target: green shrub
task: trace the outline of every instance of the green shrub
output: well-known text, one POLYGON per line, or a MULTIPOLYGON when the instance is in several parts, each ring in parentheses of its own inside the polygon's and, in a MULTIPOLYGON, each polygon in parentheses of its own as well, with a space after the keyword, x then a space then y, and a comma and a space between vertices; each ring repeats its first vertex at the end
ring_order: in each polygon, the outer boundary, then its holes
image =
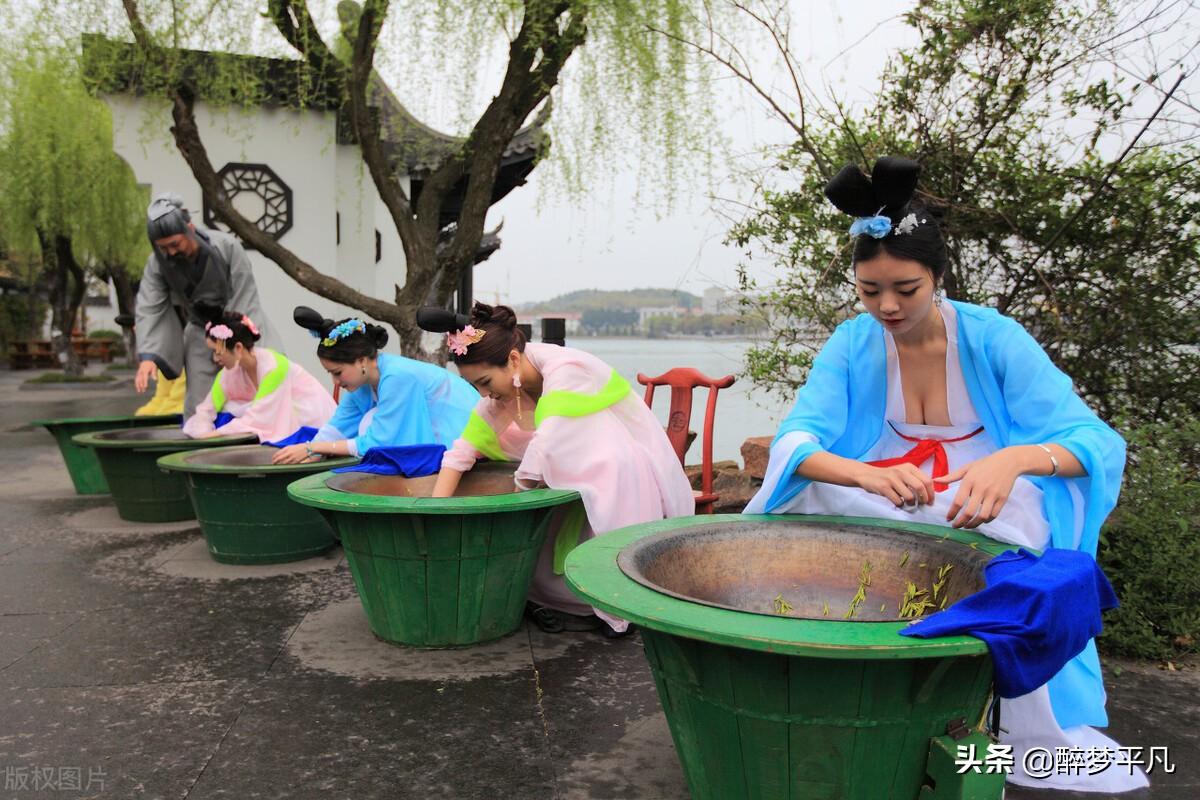
POLYGON ((1098 558, 1121 600, 1121 607, 1107 614, 1099 646, 1108 653, 1162 659, 1200 650, 1200 421, 1194 418, 1181 422, 1148 424, 1126 433, 1130 455, 1120 502, 1101 533, 1098 558))

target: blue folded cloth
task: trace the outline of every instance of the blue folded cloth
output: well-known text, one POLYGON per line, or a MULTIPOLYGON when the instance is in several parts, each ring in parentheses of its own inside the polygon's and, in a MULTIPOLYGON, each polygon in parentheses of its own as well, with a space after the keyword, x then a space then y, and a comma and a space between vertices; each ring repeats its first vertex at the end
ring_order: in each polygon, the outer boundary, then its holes
POLYGON ((401 475, 407 477, 419 477, 437 473, 440 469, 442 458, 446 448, 443 444, 425 444, 407 446, 371 448, 364 454, 358 464, 334 469, 333 472, 364 472, 388 475, 401 475))
POLYGON ((1050 548, 1040 557, 1024 549, 998 555, 984 568, 988 587, 900 631, 902 635, 923 638, 967 634, 983 640, 988 646, 995 668, 995 682, 998 694, 1005 699, 1022 696, 1045 684, 1102 631, 1101 612, 1118 606, 1114 590, 1092 555, 1074 550, 1050 548))
POLYGON ((263 442, 262 445, 280 448, 295 444, 307 443, 313 440, 319 429, 308 426, 303 426, 286 438, 270 442, 263 442))
POLYGON ((223 412, 218 412, 214 420, 214 428, 220 428, 231 421, 236 418, 231 413, 222 411, 223 412))

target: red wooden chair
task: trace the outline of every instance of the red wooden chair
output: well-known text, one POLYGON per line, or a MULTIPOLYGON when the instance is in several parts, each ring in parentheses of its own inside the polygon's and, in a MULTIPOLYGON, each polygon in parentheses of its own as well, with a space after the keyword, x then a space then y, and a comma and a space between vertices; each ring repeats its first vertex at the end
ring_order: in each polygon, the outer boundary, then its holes
POLYGON ((666 430, 668 438, 683 466, 688 442, 689 424, 692 408, 693 390, 698 387, 709 388, 702 438, 702 457, 701 490, 695 493, 697 514, 711 514, 718 495, 713 493, 712 439, 718 390, 730 387, 735 381, 735 377, 730 375, 717 379, 710 378, 692 368, 678 367, 652 379, 638 372, 637 381, 647 387, 644 399, 648 407, 652 407, 655 390, 657 386, 671 386, 670 410, 666 430))

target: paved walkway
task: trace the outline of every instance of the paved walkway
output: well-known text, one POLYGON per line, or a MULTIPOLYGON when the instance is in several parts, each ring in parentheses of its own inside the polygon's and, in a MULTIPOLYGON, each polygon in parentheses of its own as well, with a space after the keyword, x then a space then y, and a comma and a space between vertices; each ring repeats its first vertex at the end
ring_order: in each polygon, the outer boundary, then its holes
MULTIPOLYGON (((341 554, 282 567, 227 567, 210 562, 195 524, 143 525, 119 521, 106 498, 76 497, 48 434, 24 424, 35 418, 130 412, 138 401, 122 391, 17 391, 20 375, 0 371, 0 456, 6 465, 0 484, 0 798, 414 798, 684 800, 688 795, 637 637, 612 642, 589 633, 552 636, 526 629, 493 645, 461 651, 409 651, 380 643, 369 633, 341 554)), ((1154 665, 1124 664, 1119 676, 1109 675, 1112 732, 1124 745, 1168 746, 1179 768, 1138 797, 1190 800, 1200 796, 1199 673, 1159 671, 1154 665)), ((1008 798, 1039 798, 1043 793, 1009 791, 1008 798)))

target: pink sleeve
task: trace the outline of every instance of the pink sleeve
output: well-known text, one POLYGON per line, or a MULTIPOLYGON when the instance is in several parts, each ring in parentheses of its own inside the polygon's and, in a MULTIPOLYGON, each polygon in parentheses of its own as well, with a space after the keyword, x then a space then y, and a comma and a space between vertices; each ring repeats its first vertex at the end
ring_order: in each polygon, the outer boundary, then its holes
MULTIPOLYGON (((212 400, 212 394, 210 389, 196 409, 194 414, 183 424, 183 432, 188 436, 194 438, 203 436, 215 430, 214 422, 216 417, 216 412, 212 400)), ((220 381, 224 373, 222 370, 214 380, 220 381)))
POLYGON ((290 375, 281 385, 265 396, 254 400, 246 409, 244 413, 229 422, 220 429, 223 435, 251 433, 259 437, 260 441, 270 441, 283 438, 296 431, 292 421, 292 389, 293 379, 290 375))
MULTIPOLYGON (((599 390, 612 372, 604 372, 602 382, 600 372, 574 360, 563 359, 546 370, 543 394, 553 391, 566 391, 592 394, 599 390)), ((515 475, 518 486, 523 489, 536 488, 544 482, 543 448, 547 442, 555 440, 555 433, 563 419, 552 417, 544 421, 529 443, 515 475)))
POLYGON ((460 472, 465 472, 470 470, 482 455, 469 443, 460 438, 455 440, 452 446, 444 453, 441 466, 460 472))
MULTIPOLYGON (((455 439, 453 445, 443 454, 442 467, 461 472, 469 471, 483 454, 462 437, 455 439)), ((472 416, 478 416, 490 427, 499 439, 501 429, 507 426, 503 406, 490 398, 481 398, 476 405, 472 416)))

